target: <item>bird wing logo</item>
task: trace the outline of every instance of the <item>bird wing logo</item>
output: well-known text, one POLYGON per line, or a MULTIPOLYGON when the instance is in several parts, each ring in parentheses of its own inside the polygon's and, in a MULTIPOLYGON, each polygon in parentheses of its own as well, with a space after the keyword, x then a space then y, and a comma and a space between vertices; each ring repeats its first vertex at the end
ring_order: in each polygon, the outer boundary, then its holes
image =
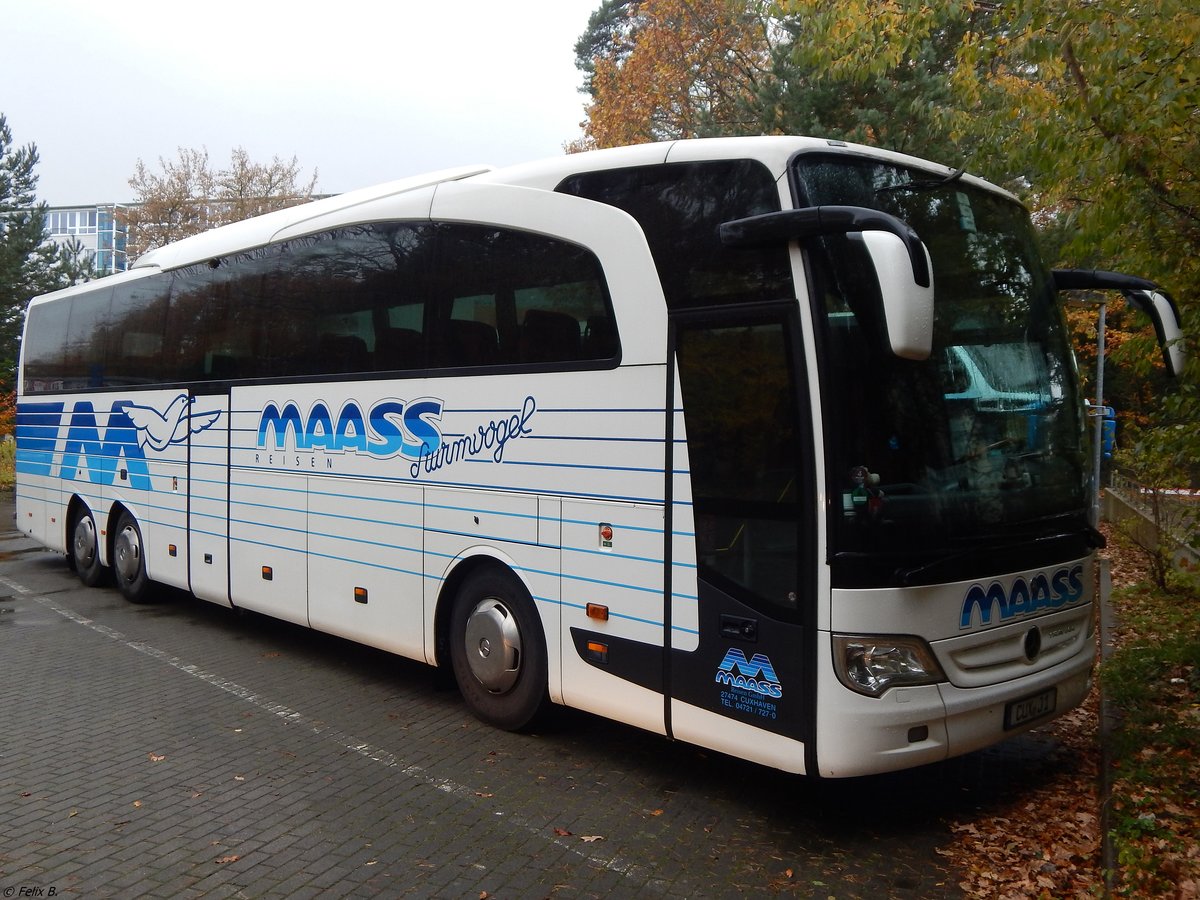
POLYGON ((172 400, 163 412, 151 407, 130 404, 124 407, 124 411, 137 430, 139 444, 144 448, 149 447, 156 451, 162 451, 171 445, 185 442, 190 434, 197 433, 213 426, 220 417, 220 410, 193 412, 192 407, 196 398, 189 398, 187 394, 181 393, 172 400))

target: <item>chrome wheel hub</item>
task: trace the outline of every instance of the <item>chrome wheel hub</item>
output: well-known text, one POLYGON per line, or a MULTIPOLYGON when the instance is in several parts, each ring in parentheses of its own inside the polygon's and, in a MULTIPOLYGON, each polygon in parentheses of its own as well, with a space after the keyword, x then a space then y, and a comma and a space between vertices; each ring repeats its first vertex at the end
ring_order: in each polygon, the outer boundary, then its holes
POLYGON ((126 581, 132 581, 136 579, 141 569, 141 550, 139 536, 135 528, 128 525, 118 535, 114 545, 115 566, 121 577, 126 581))
POLYGON ((473 675, 491 693, 502 693, 512 688, 520 674, 521 654, 521 635, 511 611, 497 598, 488 598, 476 605, 467 620, 464 637, 467 661, 473 675))
POLYGON ((90 516, 85 516, 77 522, 73 536, 73 553, 77 566, 83 569, 88 569, 93 565, 97 552, 97 541, 94 523, 90 516))

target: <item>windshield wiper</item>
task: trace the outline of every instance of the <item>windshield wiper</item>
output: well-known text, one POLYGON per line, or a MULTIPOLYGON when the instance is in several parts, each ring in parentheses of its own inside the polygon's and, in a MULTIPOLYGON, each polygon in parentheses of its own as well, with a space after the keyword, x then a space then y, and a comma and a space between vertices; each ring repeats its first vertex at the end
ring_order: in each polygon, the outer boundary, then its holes
POLYGON ((960 179, 965 173, 965 167, 959 167, 950 174, 942 178, 936 179, 922 179, 914 180, 900 184, 886 186, 875 189, 874 193, 878 195, 883 193, 903 191, 927 191, 937 189, 960 179))

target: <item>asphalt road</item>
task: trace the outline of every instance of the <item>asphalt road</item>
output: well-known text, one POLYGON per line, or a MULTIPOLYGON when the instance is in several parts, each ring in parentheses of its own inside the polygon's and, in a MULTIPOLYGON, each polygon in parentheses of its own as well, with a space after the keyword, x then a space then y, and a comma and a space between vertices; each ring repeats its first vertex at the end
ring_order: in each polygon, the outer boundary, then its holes
POLYGON ((947 822, 976 815, 1039 779, 1053 755, 1043 738, 1021 737, 995 750, 912 772, 848 782, 819 782, 779 773, 573 711, 561 710, 536 734, 508 734, 476 722, 453 690, 439 690, 425 666, 256 615, 240 614, 176 593, 149 607, 129 604, 112 588, 82 588, 61 559, 11 530, 11 494, 0 498, 0 896, 86 896, 230 897, 366 895, 481 898, 678 896, 953 897, 961 894, 935 849, 950 839, 947 822))

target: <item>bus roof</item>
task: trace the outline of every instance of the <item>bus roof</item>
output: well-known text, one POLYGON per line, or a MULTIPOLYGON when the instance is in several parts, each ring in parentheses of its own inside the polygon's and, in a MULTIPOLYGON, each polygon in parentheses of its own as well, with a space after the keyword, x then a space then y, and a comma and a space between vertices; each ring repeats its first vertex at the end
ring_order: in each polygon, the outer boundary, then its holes
MULTIPOLYGON (((449 168, 340 194, 226 225, 156 248, 139 257, 124 277, 136 277, 216 259, 234 252, 267 245, 285 233, 303 233, 304 223, 452 181, 475 180, 553 190, 566 176, 588 171, 694 161, 739 158, 755 159, 766 165, 776 179, 784 177, 787 163, 796 153, 821 151, 884 160, 927 170, 936 175, 949 175, 952 168, 895 152, 834 140, 797 136, 752 136, 679 140, 596 150, 498 168, 482 165, 449 168)), ((965 180, 1007 195, 997 187, 967 174, 965 180)), ((75 291, 71 288, 47 297, 75 291)), ((373 210, 366 217, 375 218, 373 210)))

